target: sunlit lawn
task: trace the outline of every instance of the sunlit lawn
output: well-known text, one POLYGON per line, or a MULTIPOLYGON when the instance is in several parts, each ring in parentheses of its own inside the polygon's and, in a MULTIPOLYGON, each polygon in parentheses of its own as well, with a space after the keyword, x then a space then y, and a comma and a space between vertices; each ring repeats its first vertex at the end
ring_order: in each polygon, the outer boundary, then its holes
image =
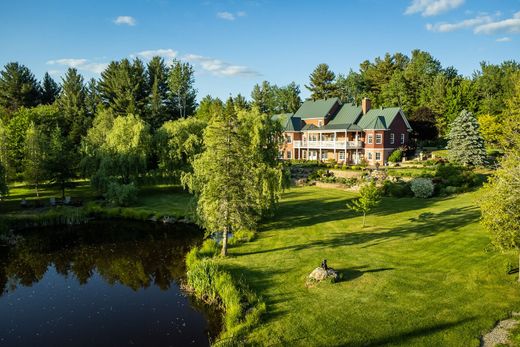
POLYGON ((516 281, 516 274, 506 275, 506 262, 516 263, 515 254, 501 254, 489 251, 489 236, 478 223, 480 213, 474 202, 478 193, 471 193, 444 199, 384 199, 383 205, 367 218, 367 228, 361 229, 361 217, 345 209, 345 202, 356 195, 339 190, 306 187, 292 189, 285 194, 276 217, 264 226, 256 240, 231 249, 229 258, 221 262, 237 276, 242 276, 266 300, 268 311, 261 325, 249 337, 255 342, 266 345, 336 346, 383 345, 444 346, 478 346, 480 336, 511 311, 520 309, 520 286, 516 281), (329 264, 344 275, 344 280, 336 284, 324 283, 312 288, 305 288, 305 278, 315 267, 319 266, 322 259, 327 259, 329 264))

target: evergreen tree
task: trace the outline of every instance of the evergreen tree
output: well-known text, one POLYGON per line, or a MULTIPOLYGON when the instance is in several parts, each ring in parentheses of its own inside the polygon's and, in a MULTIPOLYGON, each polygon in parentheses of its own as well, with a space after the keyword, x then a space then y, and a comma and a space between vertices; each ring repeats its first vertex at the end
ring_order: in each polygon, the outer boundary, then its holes
POLYGON ((158 129, 166 120, 171 119, 171 114, 172 110, 167 108, 168 102, 168 69, 165 64, 163 59, 157 56, 152 58, 147 67, 148 86, 150 91, 149 108, 146 117, 143 115, 144 120, 149 123, 153 130, 158 129))
POLYGON ((300 107, 302 103, 300 96, 300 87, 294 82, 292 82, 286 86, 277 89, 276 102, 276 113, 295 113, 300 107))
POLYGON ((236 97, 233 98, 233 102, 236 110, 237 112, 241 110, 247 110, 251 107, 250 106, 248 102, 244 96, 239 93, 236 97))
POLYGON ((25 155, 23 161, 23 176, 25 181, 35 186, 36 197, 39 197, 39 187, 46 177, 46 148, 47 140, 44 134, 38 129, 33 122, 32 122, 27 130, 25 141, 25 155))
POLYGON ((41 95, 39 83, 28 68, 16 62, 12 62, 5 65, 3 70, 0 73, 0 107, 4 108, 10 115, 21 107, 31 107, 39 104, 41 95))
POLYGON ((486 152, 483 139, 480 133, 478 122, 472 113, 463 110, 457 118, 453 122, 448 136, 448 140, 449 159, 457 163, 467 166, 483 166, 486 158, 486 152))
POLYGON ((310 76, 310 82, 308 86, 304 86, 311 92, 311 98, 314 100, 321 99, 325 99, 333 97, 337 95, 337 87, 335 81, 335 74, 329 68, 328 64, 319 64, 315 69, 310 76))
POLYGON ((276 108, 276 92, 278 88, 276 86, 272 86, 268 81, 263 81, 261 85, 256 84, 253 88, 251 93, 252 103, 253 106, 258 108, 262 113, 272 114, 277 113, 276 108))
POLYGON ((86 110, 86 94, 83 77, 78 72, 75 68, 69 68, 65 76, 62 81, 62 91, 57 101, 60 112, 64 115, 65 123, 61 126, 64 132, 75 146, 79 145, 82 136, 84 136, 91 123, 90 119, 87 115, 86 110))
POLYGON ((347 75, 339 74, 336 81, 337 91, 337 95, 343 103, 355 103, 359 104, 361 102, 363 95, 363 83, 362 78, 360 74, 355 72, 351 69, 347 75))
POLYGON ((175 59, 174 59, 168 75, 168 84, 171 101, 174 111, 174 118, 184 118, 193 114, 196 109, 196 91, 194 87, 194 71, 192 65, 188 63, 184 63, 175 59))
POLYGON ((42 82, 41 101, 42 104, 50 104, 54 103, 54 102, 59 95, 61 90, 58 84, 52 79, 50 75, 46 72, 44 76, 44 78, 42 82))
POLYGON ((224 106, 222 101, 218 98, 212 98, 209 94, 203 98, 198 106, 196 113, 197 118, 208 123, 213 116, 213 115, 217 114, 222 111, 224 106))
POLYGON ((86 112, 89 117, 93 119, 97 111, 98 107, 102 102, 100 94, 98 90, 98 83, 95 78, 91 78, 88 83, 86 87, 85 94, 85 102, 86 112))

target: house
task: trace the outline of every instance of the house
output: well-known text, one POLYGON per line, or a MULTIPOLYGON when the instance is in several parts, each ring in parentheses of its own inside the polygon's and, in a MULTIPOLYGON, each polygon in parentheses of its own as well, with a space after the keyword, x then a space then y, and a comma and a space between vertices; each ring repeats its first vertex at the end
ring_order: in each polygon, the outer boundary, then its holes
POLYGON ((282 159, 322 160, 320 161, 334 160, 338 162, 358 164, 363 160, 367 161, 369 165, 386 164, 389 156, 396 149, 409 143, 409 135, 412 130, 405 115, 401 109, 396 107, 372 109, 370 99, 364 98, 360 106, 353 104, 342 104, 338 98, 331 98, 324 100, 306 100, 295 114, 281 114, 273 116, 281 122, 284 129, 284 143, 280 153, 282 159))

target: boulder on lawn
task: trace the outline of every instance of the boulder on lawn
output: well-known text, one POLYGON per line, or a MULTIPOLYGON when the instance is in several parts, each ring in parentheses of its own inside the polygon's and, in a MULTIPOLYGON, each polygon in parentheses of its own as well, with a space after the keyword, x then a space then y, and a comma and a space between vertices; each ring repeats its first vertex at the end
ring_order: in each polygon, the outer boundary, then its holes
POLYGON ((316 267, 318 268, 314 269, 308 277, 309 282, 320 282, 324 280, 330 280, 331 282, 335 282, 338 278, 338 273, 334 270, 330 268, 329 267, 326 271, 325 269, 321 267, 316 267))

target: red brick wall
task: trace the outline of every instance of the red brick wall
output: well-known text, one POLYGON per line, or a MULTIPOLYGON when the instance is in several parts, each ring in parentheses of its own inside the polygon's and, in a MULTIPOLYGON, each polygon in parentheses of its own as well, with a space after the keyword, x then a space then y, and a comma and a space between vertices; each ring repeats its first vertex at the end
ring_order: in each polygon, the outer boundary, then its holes
POLYGON ((399 113, 394 119, 390 126, 390 130, 386 132, 385 144, 385 148, 397 148, 403 145, 400 140, 401 138, 401 134, 405 134, 405 140, 404 145, 408 144, 409 138, 409 134, 405 123, 401 115, 399 113), (395 134, 395 143, 393 144, 390 143, 390 136, 391 132, 395 134))

